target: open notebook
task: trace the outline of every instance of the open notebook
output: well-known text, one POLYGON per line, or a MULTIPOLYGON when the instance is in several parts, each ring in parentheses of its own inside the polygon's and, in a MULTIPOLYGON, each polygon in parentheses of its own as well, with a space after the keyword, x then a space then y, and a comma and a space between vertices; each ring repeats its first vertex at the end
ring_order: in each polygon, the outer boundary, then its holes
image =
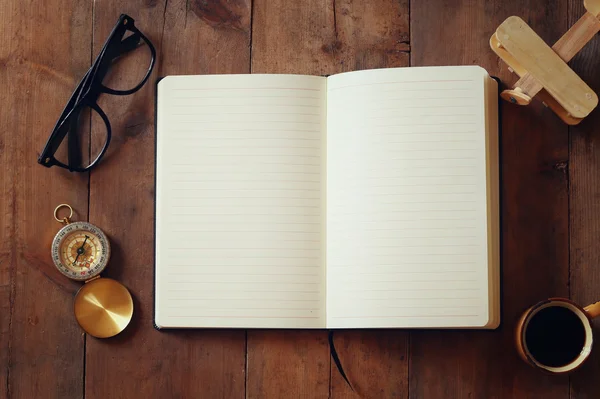
POLYGON ((245 75, 169 76, 160 81, 157 91, 156 228, 155 322, 158 328, 215 327, 263 328, 395 328, 414 327, 495 328, 499 323, 499 259, 497 85, 482 68, 467 66, 368 70, 323 77, 292 75, 245 75))

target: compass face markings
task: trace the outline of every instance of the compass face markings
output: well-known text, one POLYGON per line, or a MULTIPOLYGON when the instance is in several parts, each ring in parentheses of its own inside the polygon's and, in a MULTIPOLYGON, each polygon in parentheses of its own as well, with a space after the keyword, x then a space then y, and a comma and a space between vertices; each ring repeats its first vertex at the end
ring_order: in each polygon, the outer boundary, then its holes
POLYGON ((104 233, 94 225, 86 222, 76 222, 63 227, 57 234, 54 239, 52 246, 52 255, 54 263, 61 273, 72 279, 79 280, 86 280, 100 274, 107 264, 110 254, 110 245, 104 233))
POLYGON ((89 269, 91 267, 97 265, 99 258, 98 256, 99 252, 99 238, 89 233, 81 233, 77 232, 65 237, 64 241, 67 245, 63 244, 63 248, 62 257, 63 263, 73 270, 78 271, 84 267, 89 269))

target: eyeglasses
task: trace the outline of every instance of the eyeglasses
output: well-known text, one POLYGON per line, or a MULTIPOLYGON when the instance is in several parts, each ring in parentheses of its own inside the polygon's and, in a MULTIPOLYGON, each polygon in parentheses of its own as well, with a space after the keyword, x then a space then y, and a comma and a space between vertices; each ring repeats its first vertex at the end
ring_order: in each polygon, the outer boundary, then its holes
MULTIPOLYGON (((106 152, 111 140, 111 127, 108 117, 97 103, 98 97, 103 93, 122 96, 134 93, 140 89, 147 81, 154 67, 157 52, 152 44, 134 25, 134 19, 122 13, 116 24, 91 67, 77 86, 56 124, 38 160, 43 166, 50 167, 55 165, 72 171, 83 172, 88 171, 98 164, 106 152), (141 71, 145 74, 139 83, 128 89, 114 89, 106 86, 105 81, 111 67, 124 56, 144 44, 148 46, 150 53, 150 62, 141 64, 141 71), (81 139, 80 134, 87 118, 92 118, 93 112, 101 118, 106 128, 104 143, 95 157, 89 156, 90 162, 83 163, 86 157, 85 150, 81 148, 81 139), (67 136, 67 163, 62 162, 54 156, 67 136)), ((135 71, 131 71, 132 66, 127 64, 127 70, 122 71, 129 76, 135 76, 135 71)), ((139 63, 132 67, 139 69, 139 63)))

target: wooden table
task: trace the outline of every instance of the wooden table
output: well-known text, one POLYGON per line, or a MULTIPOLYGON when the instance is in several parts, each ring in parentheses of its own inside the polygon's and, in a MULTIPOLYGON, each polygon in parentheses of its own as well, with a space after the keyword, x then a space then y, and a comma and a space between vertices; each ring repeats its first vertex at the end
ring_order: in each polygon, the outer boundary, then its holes
MULTIPOLYGON (((240 330, 159 332, 153 329, 154 85, 149 83, 136 95, 124 97, 105 96, 102 104, 113 125, 113 142, 106 160, 90 174, 73 174, 57 168, 45 169, 35 161, 71 91, 89 66, 121 12, 129 13, 155 44, 160 57, 153 75, 224 73, 280 73, 327 74, 367 68, 433 65, 478 64, 510 84, 514 80, 487 45, 490 35, 507 16, 519 15, 549 43, 555 42, 584 11, 582 1, 452 0, 440 1, 376 0, 161 0, 43 1, 1 0, 0 9, 0 398, 328 398, 355 398, 331 362, 326 331, 246 331, 240 330), (49 253, 50 242, 59 225, 51 218, 55 205, 70 202, 82 218, 102 227, 112 239, 114 254, 107 274, 127 284, 134 296, 136 311, 131 327, 115 339, 99 340, 84 336, 73 318, 72 299, 78 285, 63 278, 54 268, 49 253)), ((524 108, 502 104, 502 152, 503 326, 497 331, 340 331, 335 338, 345 370, 361 397, 380 398, 600 398, 600 349, 576 375, 555 377, 543 375, 519 361, 513 348, 512 335, 517 315, 528 306, 549 296, 568 296, 584 305, 600 298, 600 134, 594 126, 600 124, 600 111, 596 111, 579 126, 569 128, 539 103, 524 108)), ((600 41, 594 40, 571 64, 593 89, 600 90, 600 41)), ((92 145, 98 145, 94 132, 100 127, 91 125, 92 145)))

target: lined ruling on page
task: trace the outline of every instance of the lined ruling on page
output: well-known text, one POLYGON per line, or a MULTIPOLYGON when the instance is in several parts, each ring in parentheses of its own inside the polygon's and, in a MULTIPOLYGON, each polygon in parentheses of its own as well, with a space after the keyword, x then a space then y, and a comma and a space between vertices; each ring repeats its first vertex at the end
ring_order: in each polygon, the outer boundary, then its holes
POLYGON ((484 83, 486 73, 478 67, 443 67, 445 68, 391 69, 349 73, 330 77, 328 81, 327 272, 327 323, 330 328, 372 327, 464 327, 485 325, 488 320, 486 194, 484 83))
POLYGON ((160 82, 158 100, 157 142, 156 323, 162 327, 321 328, 325 326, 325 281, 323 241, 324 207, 324 182, 321 177, 324 164, 325 94, 326 82, 325 78, 284 75, 169 77, 160 82))

